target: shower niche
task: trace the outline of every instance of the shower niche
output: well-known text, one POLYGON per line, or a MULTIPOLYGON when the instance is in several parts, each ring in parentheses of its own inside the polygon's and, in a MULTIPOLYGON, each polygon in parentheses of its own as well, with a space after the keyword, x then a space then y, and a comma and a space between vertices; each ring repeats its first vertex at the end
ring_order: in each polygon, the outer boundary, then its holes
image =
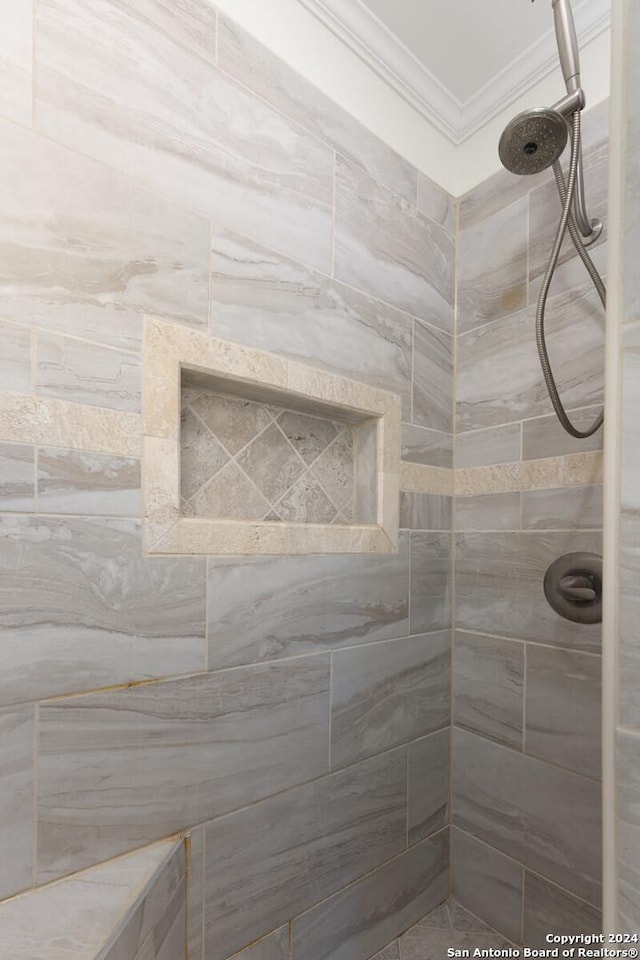
POLYGON ((186 553, 213 554, 383 553, 397 551, 401 402, 395 394, 279 356, 208 336, 185 327, 147 317, 143 352, 145 548, 148 554, 186 553))

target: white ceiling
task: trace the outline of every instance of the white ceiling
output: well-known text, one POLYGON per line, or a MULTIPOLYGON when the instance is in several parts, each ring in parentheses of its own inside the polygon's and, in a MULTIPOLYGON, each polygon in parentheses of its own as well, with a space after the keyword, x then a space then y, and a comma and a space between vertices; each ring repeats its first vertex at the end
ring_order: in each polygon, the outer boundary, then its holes
MULTIPOLYGON (((304 4, 396 90, 454 143, 461 143, 510 103, 557 67, 551 0, 380 0, 301 0, 304 4)), ((584 44, 608 28, 610 21, 610 0, 574 0, 573 5, 580 45, 584 44)))

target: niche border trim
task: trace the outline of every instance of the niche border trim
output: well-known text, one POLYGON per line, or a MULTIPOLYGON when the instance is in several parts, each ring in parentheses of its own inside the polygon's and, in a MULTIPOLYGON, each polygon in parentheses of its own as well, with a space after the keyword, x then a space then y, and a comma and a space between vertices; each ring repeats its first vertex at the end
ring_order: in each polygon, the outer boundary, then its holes
POLYGON ((396 394, 276 355, 213 337, 198 330, 145 316, 143 342, 143 462, 144 551, 149 555, 283 555, 336 553, 375 554, 398 552, 401 428, 401 398, 396 394), (375 483, 376 491, 375 522, 336 525, 182 517, 180 503, 180 434, 182 370, 208 375, 239 393, 281 398, 296 409, 329 413, 339 419, 371 424, 375 428, 376 444, 375 483))

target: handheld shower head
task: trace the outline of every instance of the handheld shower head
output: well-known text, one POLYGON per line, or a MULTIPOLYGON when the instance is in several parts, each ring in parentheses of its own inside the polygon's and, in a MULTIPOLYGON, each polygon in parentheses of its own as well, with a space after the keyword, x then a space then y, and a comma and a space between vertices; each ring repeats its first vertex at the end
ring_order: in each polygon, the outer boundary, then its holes
POLYGON ((553 165, 561 156, 567 143, 568 129, 565 119, 558 111, 552 108, 534 108, 518 115, 507 125, 499 141, 499 156, 504 167, 514 174, 523 175, 536 174, 553 165))

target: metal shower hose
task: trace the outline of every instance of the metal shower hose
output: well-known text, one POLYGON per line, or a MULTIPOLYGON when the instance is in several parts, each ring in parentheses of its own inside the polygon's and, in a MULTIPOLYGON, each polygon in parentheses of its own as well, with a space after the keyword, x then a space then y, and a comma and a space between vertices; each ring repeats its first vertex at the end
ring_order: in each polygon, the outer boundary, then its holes
POLYGON ((545 332, 545 315, 549 290, 557 265, 562 245, 568 228, 572 241, 593 283, 603 305, 606 309, 606 288, 588 252, 575 222, 571 209, 575 192, 578 166, 580 160, 581 140, 581 119, 579 109, 572 116, 571 155, 568 182, 566 182, 559 162, 555 162, 553 166, 556 182, 563 208, 553 247, 539 296, 536 313, 536 343, 546 386, 555 411, 564 429, 575 438, 586 438, 592 436, 602 425, 604 418, 603 409, 588 430, 580 431, 570 420, 560 398, 547 351, 545 332))

